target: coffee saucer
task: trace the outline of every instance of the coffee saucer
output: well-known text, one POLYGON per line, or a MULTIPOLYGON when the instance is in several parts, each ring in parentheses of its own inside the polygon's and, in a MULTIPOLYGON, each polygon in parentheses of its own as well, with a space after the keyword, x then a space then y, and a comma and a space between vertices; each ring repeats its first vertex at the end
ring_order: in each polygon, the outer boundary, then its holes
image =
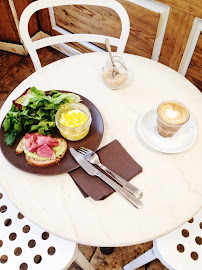
POLYGON ((166 153, 178 153, 187 150, 194 142, 195 141, 197 132, 196 133, 196 128, 192 120, 190 118, 189 121, 171 138, 165 138, 160 135, 159 134, 157 130, 157 112, 155 108, 144 113, 140 118, 138 124, 138 130, 140 135, 144 141, 146 143, 155 150, 166 153))

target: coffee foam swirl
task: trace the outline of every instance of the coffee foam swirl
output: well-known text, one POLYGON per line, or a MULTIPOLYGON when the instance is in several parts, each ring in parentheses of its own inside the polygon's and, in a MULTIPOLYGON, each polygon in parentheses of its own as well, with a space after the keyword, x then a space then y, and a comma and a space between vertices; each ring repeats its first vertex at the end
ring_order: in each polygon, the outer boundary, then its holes
POLYGON ((180 125, 185 123, 189 118, 189 112, 186 107, 185 107, 181 104, 173 102, 166 102, 161 104, 160 104, 158 108, 158 113, 161 119, 165 122, 172 125, 180 125))

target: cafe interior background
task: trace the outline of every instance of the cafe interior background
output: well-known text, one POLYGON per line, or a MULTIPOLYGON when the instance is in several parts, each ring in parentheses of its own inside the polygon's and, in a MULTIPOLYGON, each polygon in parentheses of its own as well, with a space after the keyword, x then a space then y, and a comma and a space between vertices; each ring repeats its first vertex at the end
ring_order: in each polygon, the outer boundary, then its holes
MULTIPOLYGON (((202 89, 202 1, 196 0, 161 0, 157 1, 145 0, 118 0, 124 7, 129 15, 130 23, 130 35, 125 49, 125 53, 137 55, 152 59, 161 63, 167 66, 183 75, 197 87, 200 92, 202 89)), ((117 14, 107 8, 90 6, 71 6, 67 7, 63 6, 54 8, 54 13, 47 10, 42 10, 33 15, 29 24, 29 30, 33 40, 37 40, 49 36, 60 34, 65 30, 71 33, 92 33, 103 34, 116 37, 120 36, 121 25, 117 14)), ((22 13, 26 6, 32 2, 32 0, 0 0, 0 92, 1 96, 0 107, 7 97, 18 84, 35 71, 26 49, 23 44, 19 34, 19 20, 22 13)), ((152 247, 152 241, 135 246, 115 248, 112 254, 108 255, 101 253, 99 247, 94 247, 79 245, 80 250, 96 269, 121 269, 121 265, 126 264, 152 247)), ((52 48, 40 49, 39 55, 43 65, 45 65, 53 61, 82 52, 92 52, 92 45, 84 46, 78 43, 73 43, 66 45, 57 45, 52 48)), ((168 269, 156 260, 139 269, 155 270, 168 269)), ((106 50, 105 45, 95 44, 94 50, 99 50, 99 48, 106 50)), ((70 269, 80 269, 75 263, 70 269)))

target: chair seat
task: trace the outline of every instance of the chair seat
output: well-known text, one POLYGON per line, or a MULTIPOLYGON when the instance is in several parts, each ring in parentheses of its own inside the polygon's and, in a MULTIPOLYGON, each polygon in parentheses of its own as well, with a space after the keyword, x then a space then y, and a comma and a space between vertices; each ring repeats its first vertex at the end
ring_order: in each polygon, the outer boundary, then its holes
POLYGON ((68 268, 74 260, 75 253, 77 250, 77 244, 60 238, 52 234, 45 231, 37 226, 21 214, 16 208, 8 199, 2 189, 0 187, 0 269, 4 270, 5 269, 11 270, 20 269, 35 269, 42 270, 49 269, 47 270, 66 269, 68 268))
POLYGON ((153 248, 148 251, 131 262, 124 266, 124 270, 134 270, 148 263, 157 258, 170 270, 202 270, 202 251, 201 247, 202 241, 202 208, 193 218, 183 225, 174 231, 168 234, 153 241, 153 248))
POLYGON ((159 238, 154 241, 154 251, 156 247, 159 252, 161 257, 160 259, 164 265, 168 264, 175 269, 180 270, 198 270, 202 269, 202 248, 201 244, 202 234, 202 210, 200 210, 192 219, 171 233, 159 238))

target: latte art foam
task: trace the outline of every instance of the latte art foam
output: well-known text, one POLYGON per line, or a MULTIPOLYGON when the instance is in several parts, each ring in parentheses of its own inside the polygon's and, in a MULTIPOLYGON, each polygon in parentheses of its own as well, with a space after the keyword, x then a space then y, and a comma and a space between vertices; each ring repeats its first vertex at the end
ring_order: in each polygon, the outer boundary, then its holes
POLYGON ((174 102, 166 102, 159 105, 158 110, 158 114, 161 119, 168 124, 173 125, 181 125, 185 123, 189 118, 189 112, 188 110, 183 104, 179 103, 172 101, 174 102))

